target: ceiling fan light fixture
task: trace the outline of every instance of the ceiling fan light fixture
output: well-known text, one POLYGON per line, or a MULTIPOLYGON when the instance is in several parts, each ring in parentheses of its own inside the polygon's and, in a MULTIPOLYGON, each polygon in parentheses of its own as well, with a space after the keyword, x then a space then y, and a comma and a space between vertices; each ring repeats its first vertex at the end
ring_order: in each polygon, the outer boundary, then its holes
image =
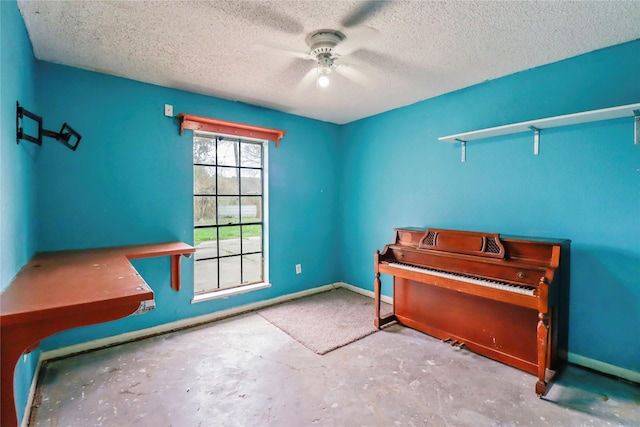
POLYGON ((319 87, 325 88, 329 86, 330 82, 329 76, 326 74, 320 74, 318 77, 318 78, 317 82, 319 87))
POLYGON ((318 57, 318 77, 317 82, 320 87, 324 88, 328 86, 330 82, 329 75, 331 73, 333 66, 333 60, 330 54, 323 54, 318 57))

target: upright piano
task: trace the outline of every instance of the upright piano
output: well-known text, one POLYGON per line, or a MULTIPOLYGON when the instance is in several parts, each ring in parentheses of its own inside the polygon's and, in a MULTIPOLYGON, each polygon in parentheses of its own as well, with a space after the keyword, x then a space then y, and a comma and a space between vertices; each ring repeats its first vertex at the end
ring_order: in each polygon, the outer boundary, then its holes
POLYGON ((554 377, 561 367, 566 356, 570 241, 502 236, 495 233, 437 229, 400 228, 395 230, 395 241, 375 254, 375 278, 374 285, 376 309, 374 325, 379 328, 393 321, 421 331, 457 347, 462 347, 538 376, 535 389, 538 396, 545 395, 554 377), (380 311, 381 274, 393 275, 393 313, 383 316, 380 311))

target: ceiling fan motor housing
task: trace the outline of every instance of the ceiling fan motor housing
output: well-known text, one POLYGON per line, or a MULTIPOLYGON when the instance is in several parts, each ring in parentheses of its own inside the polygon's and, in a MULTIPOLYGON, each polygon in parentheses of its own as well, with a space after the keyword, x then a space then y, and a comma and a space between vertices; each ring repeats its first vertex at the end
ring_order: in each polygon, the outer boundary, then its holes
POLYGON ((319 30, 310 35, 307 41, 311 50, 310 55, 316 59, 319 59, 323 57, 327 57, 331 58, 333 55, 333 49, 344 39, 344 35, 338 31, 330 30, 319 30))

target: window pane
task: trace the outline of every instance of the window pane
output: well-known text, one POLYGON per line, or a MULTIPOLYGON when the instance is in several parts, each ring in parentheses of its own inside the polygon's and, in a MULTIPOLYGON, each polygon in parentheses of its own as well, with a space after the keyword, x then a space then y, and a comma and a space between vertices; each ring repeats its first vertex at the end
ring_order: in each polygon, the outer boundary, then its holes
POLYGON ((262 197, 258 196, 245 196, 241 198, 241 223, 252 222, 257 222, 261 221, 262 215, 262 197))
POLYGON ((218 177, 217 186, 218 194, 236 195, 239 194, 239 185, 238 168, 221 167, 217 168, 218 177))
POLYGON ((258 169, 240 169, 241 185, 241 195, 262 195, 262 170, 258 169))
POLYGON ((208 227, 206 228, 198 228, 194 229, 194 245, 196 249, 195 258, 196 260, 204 258, 217 257, 217 229, 214 227, 208 227))
POLYGON ((241 284, 241 256, 236 256, 234 257, 226 258, 222 258, 219 260, 220 270, 220 288, 226 288, 233 287, 237 286, 241 284))
POLYGON ((219 245, 220 249, 219 252, 220 256, 237 255, 241 253, 240 234, 240 226, 226 226, 219 228, 219 245))
POLYGON ((221 196, 218 199, 218 224, 236 224, 240 222, 240 214, 239 197, 221 196))
POLYGON ((198 226, 205 225, 216 225, 216 198, 213 196, 194 196, 194 225, 198 226))
POLYGON ((252 254, 250 255, 246 255, 242 257, 243 267, 243 283, 249 284, 250 283, 256 283, 263 282, 262 271, 263 271, 262 264, 262 254, 252 254))
POLYGON ((241 143, 241 162, 240 166, 249 167, 262 167, 262 144, 246 143, 241 143))
POLYGON ((212 260, 196 261, 194 264, 194 293, 196 294, 210 292, 218 289, 218 262, 217 258, 212 260))
POLYGON ((218 156, 217 160, 219 165, 228 166, 239 166, 238 158, 239 154, 238 149, 238 142, 225 139, 218 140, 218 156))
POLYGON ((200 166, 194 165, 194 194, 203 194, 216 195, 216 166, 200 166))
POLYGON ((256 252, 262 252, 262 225, 257 224, 255 225, 250 225, 242 226, 243 248, 243 253, 256 252))
POLYGON ((193 141, 193 151, 194 163, 211 164, 215 164, 216 148, 215 139, 211 138, 194 136, 193 141))

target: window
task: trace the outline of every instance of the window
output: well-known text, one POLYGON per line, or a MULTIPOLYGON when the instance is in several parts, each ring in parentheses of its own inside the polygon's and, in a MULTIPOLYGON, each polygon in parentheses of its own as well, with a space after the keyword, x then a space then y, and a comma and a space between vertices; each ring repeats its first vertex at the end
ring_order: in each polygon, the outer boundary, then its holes
POLYGON ((267 282, 265 263, 265 246, 266 224, 265 217, 266 195, 266 164, 267 144, 260 141, 200 133, 195 133, 193 141, 194 205, 194 242, 195 248, 194 289, 195 297, 231 289, 267 282))

